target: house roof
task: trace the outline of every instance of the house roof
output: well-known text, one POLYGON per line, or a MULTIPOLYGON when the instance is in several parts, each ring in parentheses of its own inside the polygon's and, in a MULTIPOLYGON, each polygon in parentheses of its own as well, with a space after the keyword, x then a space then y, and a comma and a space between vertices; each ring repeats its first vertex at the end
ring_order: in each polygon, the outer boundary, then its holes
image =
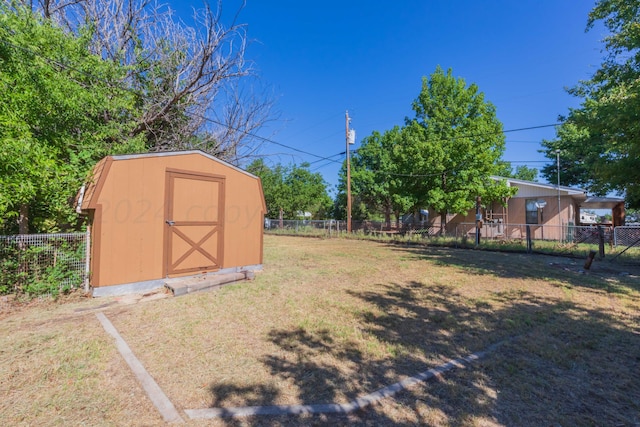
POLYGON ((617 205, 626 201, 622 198, 606 197, 590 197, 580 204, 581 207, 593 209, 613 209, 617 205))
POLYGON ((145 153, 109 156, 114 160, 125 160, 142 158, 155 157, 173 156, 195 154, 199 154, 212 160, 222 164, 246 175, 256 178, 256 176, 240 168, 218 158, 201 150, 187 150, 183 151, 169 151, 145 153))
MULTIPOLYGON (((528 187, 531 190, 525 194, 521 194, 520 197, 533 195, 533 193, 546 193, 550 195, 550 192, 558 193, 558 190, 561 195, 565 195, 573 196, 577 198, 586 198, 586 190, 579 188, 542 183, 511 178, 508 178, 496 176, 491 176, 491 178, 497 181, 506 181, 508 186, 514 186, 520 188, 528 187)), ((517 195, 514 197, 518 197, 518 193, 517 195)))
MULTIPOLYGON (((81 213, 81 212, 94 207, 94 196, 100 192, 101 185, 109 171, 112 162, 117 161, 123 161, 135 159, 188 155, 200 155, 250 177, 259 180, 260 178, 250 173, 200 150, 187 150, 185 151, 171 151, 148 153, 106 156, 95 165, 89 178, 79 191, 76 197, 76 212, 81 213)), ((262 185, 259 190, 262 192, 262 185)), ((263 201, 264 206, 264 196, 262 196, 263 201)))

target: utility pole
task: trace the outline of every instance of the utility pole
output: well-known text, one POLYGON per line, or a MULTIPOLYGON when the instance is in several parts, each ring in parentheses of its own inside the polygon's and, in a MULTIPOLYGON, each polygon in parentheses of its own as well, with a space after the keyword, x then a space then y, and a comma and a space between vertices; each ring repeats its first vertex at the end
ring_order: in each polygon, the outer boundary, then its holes
POLYGON ((562 241, 562 225, 561 210, 560 187, 560 149, 556 149, 557 161, 557 188, 558 210, 558 218, 560 227, 559 229, 560 241, 562 241))
POLYGON ((481 197, 477 195, 476 200, 476 226, 475 241, 475 245, 477 248, 480 244, 481 232, 480 230, 482 226, 481 203, 481 197))
POLYGON ((352 205, 351 194, 351 185, 350 162, 350 154, 349 150, 350 140, 350 134, 349 125, 350 119, 347 110, 346 112, 345 118, 346 144, 346 156, 347 178, 347 233, 351 233, 352 229, 351 218, 352 205))

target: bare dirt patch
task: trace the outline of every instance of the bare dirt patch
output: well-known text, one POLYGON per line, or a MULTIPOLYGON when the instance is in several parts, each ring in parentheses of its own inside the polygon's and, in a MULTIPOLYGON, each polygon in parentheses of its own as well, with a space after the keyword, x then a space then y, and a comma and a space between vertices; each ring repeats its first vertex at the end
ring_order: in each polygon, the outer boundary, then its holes
MULTIPOLYGON (((604 271, 602 262, 595 262, 591 272, 581 272, 580 261, 539 255, 507 254, 334 239, 328 240, 265 236, 265 269, 254 281, 228 286, 220 290, 129 305, 100 306, 178 410, 251 405, 342 403, 457 357, 478 351, 504 339, 508 342, 475 366, 445 374, 436 381, 414 387, 362 411, 347 415, 318 415, 187 421, 187 425, 567 425, 634 425, 639 423, 640 405, 640 281, 634 272, 604 271)), ((109 301, 95 300, 48 309, 32 307, 3 318, 0 367, 2 390, 11 397, 0 405, 0 420, 13 425, 64 425, 65 421, 95 425, 156 425, 161 422, 94 317, 85 307, 96 307, 109 301), (54 406, 59 417, 45 418, 45 412, 34 408, 54 406), (89 383, 68 388, 69 375, 89 383), (65 322, 46 322, 57 317, 66 317, 65 322), (61 357, 65 364, 52 364, 61 357)))

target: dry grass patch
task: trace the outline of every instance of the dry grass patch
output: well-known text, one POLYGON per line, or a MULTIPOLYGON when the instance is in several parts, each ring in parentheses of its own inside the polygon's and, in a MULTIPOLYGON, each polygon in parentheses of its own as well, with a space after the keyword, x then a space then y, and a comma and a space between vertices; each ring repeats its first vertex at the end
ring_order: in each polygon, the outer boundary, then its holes
MULTIPOLYGON (((265 235, 265 270, 254 281, 228 286, 219 290, 127 306, 104 306, 105 313, 178 410, 250 405, 342 403, 457 357, 478 351, 498 342, 506 342, 482 362, 470 368, 448 373, 436 381, 415 387, 349 416, 256 417, 236 420, 188 421, 189 425, 517 425, 633 425, 638 422, 640 387, 640 281, 637 270, 621 276, 616 266, 597 262, 590 273, 580 273, 581 263, 562 258, 423 247, 337 239, 327 240, 265 235)), ((75 416, 92 425, 126 424, 155 425, 159 420, 92 314, 80 315, 35 331, 30 328, 43 313, 31 310, 9 316, 2 324, 5 334, 1 365, 4 390, 19 390, 1 410, 0 419, 39 425, 38 408, 55 406, 61 417, 75 416), (19 361, 28 349, 29 366, 19 361), (55 393, 45 388, 48 380, 55 386, 55 393)))
MULTIPOLYGON (((137 419, 141 424, 154 425, 162 420, 132 377, 128 368, 93 314, 73 311, 74 304, 63 307, 43 303, 20 311, 17 315, 7 317, 0 324, 0 421, 2 425, 20 426, 121 425, 122 420, 137 419)), ((81 305, 85 308, 94 303, 88 301, 81 305)))

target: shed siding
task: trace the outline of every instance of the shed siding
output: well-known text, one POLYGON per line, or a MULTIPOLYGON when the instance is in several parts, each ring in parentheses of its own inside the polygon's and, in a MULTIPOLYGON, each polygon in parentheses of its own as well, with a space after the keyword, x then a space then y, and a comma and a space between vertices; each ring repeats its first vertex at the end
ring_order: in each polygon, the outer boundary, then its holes
POLYGON ((93 286, 104 286, 155 279, 161 277, 163 256, 164 194, 164 168, 154 164, 154 159, 143 158, 139 159, 113 162, 100 194, 98 203, 102 205, 101 233, 98 241, 100 245, 100 281, 93 286))
POLYGON ((95 244, 100 246, 95 249, 99 256, 94 257, 93 287, 138 282, 163 278, 165 217, 165 178, 167 169, 176 169, 199 173, 220 175, 225 177, 225 216, 223 268, 260 264, 262 260, 262 230, 264 206, 259 180, 234 168, 196 153, 181 155, 147 157, 113 160, 107 176, 100 177, 103 182, 98 194, 92 194, 92 205, 101 207, 101 223, 95 244))

